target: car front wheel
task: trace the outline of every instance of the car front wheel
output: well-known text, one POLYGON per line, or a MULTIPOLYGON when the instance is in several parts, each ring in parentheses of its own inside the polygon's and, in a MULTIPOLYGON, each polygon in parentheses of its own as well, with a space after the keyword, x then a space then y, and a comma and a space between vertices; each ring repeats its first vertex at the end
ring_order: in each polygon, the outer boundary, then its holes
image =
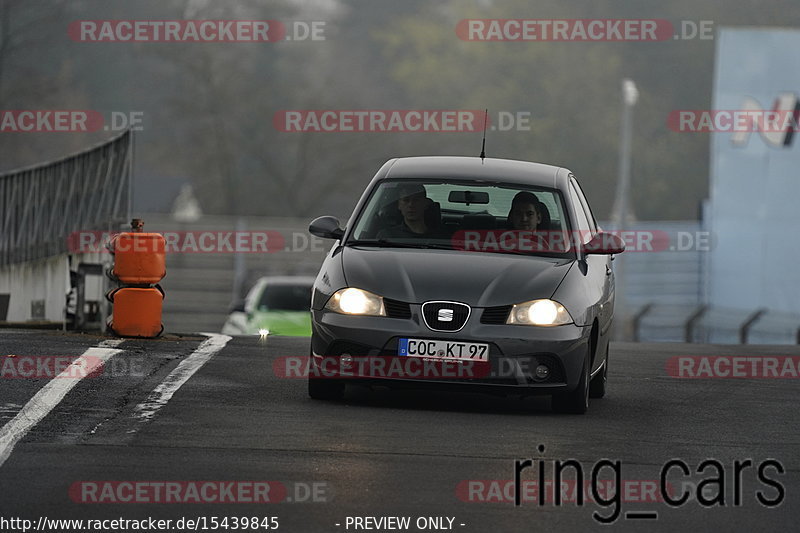
POLYGON ((607 343, 605 351, 605 357, 602 370, 590 380, 589 395, 592 398, 602 398, 605 396, 607 389, 607 378, 609 359, 609 346, 607 343))
POLYGON ((342 381, 337 379, 317 378, 308 377, 308 393, 311 398, 317 400, 341 400, 344 396, 345 385, 342 381))
POLYGON ((572 392, 553 395, 552 400, 552 407, 555 412, 560 413, 583 414, 588 410, 589 396, 589 384, 590 380, 589 373, 589 359, 587 354, 584 360, 583 370, 580 381, 575 389, 572 392))

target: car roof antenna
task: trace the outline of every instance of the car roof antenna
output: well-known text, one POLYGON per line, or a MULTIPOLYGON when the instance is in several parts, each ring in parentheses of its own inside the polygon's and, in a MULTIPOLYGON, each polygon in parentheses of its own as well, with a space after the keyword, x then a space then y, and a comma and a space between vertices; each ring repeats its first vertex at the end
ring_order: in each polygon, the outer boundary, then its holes
POLYGON ((486 155, 485 153, 486 135, 486 131, 488 119, 488 109, 489 108, 485 109, 485 113, 483 131, 482 149, 480 155, 483 164, 486 155))

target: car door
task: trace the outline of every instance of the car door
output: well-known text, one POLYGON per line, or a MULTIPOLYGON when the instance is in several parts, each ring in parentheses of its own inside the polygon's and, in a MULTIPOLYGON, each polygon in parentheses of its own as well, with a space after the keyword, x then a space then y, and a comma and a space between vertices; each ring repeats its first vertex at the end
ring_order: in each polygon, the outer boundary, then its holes
MULTIPOLYGON (((612 256, 599 254, 584 255, 584 262, 581 269, 586 287, 587 302, 590 307, 588 316, 598 318, 599 332, 598 346, 602 350, 609 337, 611 320, 613 313, 613 286, 614 280, 610 262, 612 256)), ((569 181, 569 197, 576 220, 578 234, 576 238, 580 239, 583 244, 587 244, 598 232, 597 224, 576 178, 570 174, 569 181)), ((594 360, 593 370, 599 365, 600 361, 594 360)), ((600 350, 594 353, 602 353, 600 350)))

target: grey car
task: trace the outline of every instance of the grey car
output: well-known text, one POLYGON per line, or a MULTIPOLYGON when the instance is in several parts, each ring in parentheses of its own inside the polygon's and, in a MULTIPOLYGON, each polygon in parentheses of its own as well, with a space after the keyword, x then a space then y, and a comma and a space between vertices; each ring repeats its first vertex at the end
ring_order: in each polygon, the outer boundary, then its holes
POLYGON ((344 229, 335 217, 323 216, 313 220, 308 231, 317 236, 336 240, 315 279, 312 301, 311 361, 308 385, 311 398, 332 400, 342 398, 348 382, 395 387, 431 387, 512 395, 549 394, 557 412, 584 413, 591 397, 605 396, 614 301, 613 255, 624 251, 624 241, 599 229, 576 177, 565 168, 529 162, 474 157, 414 157, 392 159, 383 165, 366 188, 344 229))

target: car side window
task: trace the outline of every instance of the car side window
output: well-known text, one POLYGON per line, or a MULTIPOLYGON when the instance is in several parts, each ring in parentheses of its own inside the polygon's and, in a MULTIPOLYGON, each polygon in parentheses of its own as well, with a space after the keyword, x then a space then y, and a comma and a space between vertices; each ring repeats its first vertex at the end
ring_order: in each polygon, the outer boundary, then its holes
POLYGON ((593 235, 597 233, 598 230, 595 218, 586 198, 579 183, 573 176, 570 180, 575 189, 577 196, 583 207, 588 221, 590 229, 593 235))
POLYGON ((577 192, 571 183, 569 191, 570 200, 575 214, 578 232, 580 240, 583 244, 587 244, 591 239, 593 233, 591 229, 590 224, 579 198, 577 192))

